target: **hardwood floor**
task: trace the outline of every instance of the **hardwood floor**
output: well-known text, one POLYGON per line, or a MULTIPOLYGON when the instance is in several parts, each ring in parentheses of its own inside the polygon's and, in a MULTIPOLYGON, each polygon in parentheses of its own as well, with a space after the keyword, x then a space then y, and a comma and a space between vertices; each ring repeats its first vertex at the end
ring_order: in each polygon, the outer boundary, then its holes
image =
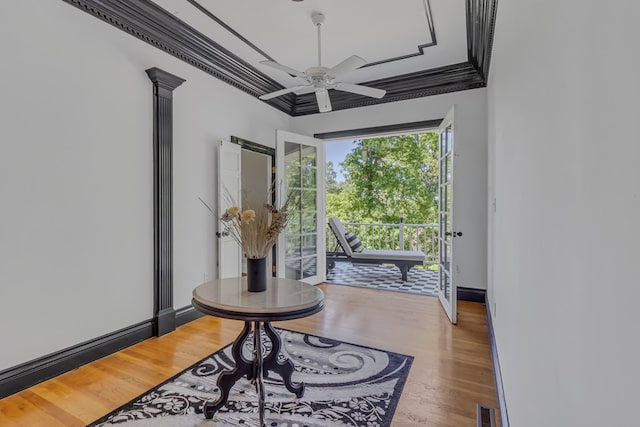
MULTIPOLYGON (((286 328, 414 356, 415 360, 392 423, 394 427, 436 426, 449 427, 476 426, 476 403, 497 407, 496 396, 488 339, 484 304, 458 302, 458 325, 451 326, 436 298, 416 295, 324 284, 320 286, 326 294, 326 306, 323 311, 309 318, 273 324, 286 328)), ((25 390, 0 401, 0 426, 66 426, 84 426, 135 397, 232 341, 241 330, 242 322, 205 316, 159 338, 153 338, 25 390)))

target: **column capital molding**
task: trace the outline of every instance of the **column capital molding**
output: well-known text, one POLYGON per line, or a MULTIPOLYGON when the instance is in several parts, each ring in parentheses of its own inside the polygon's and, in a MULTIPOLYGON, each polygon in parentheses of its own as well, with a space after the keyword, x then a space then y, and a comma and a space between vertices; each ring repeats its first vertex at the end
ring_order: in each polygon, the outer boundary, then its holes
POLYGON ((153 67, 146 70, 145 71, 152 82, 160 88, 170 93, 176 88, 186 81, 186 80, 165 71, 156 67, 153 67))

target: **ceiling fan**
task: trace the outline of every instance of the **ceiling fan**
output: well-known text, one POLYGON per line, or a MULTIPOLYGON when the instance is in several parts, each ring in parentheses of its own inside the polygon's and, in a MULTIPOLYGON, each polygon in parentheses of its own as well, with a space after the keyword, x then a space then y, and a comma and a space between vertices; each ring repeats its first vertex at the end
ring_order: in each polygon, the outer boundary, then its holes
POLYGON ((341 82, 339 78, 351 71, 359 68, 366 64, 365 60, 357 55, 353 55, 331 68, 323 67, 321 63, 321 26, 325 21, 325 17, 322 13, 314 12, 311 16, 311 20, 317 28, 318 42, 318 66, 313 66, 302 72, 273 61, 261 61, 260 63, 285 72, 293 76, 302 78, 306 80, 306 84, 298 85, 262 95, 259 99, 266 100, 294 92, 299 95, 315 92, 320 113, 332 111, 328 90, 332 89, 380 99, 387 91, 362 85, 341 82))

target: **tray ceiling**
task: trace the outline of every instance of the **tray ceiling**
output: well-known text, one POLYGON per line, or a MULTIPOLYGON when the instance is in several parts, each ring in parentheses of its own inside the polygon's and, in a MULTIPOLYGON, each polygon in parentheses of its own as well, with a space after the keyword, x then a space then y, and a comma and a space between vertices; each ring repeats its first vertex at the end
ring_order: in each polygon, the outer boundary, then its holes
POLYGON ((351 73, 344 80, 357 83, 464 62, 467 58, 465 4, 464 0, 404 0, 400 1, 376 0, 306 0, 302 1, 282 0, 153 0, 159 5, 285 86, 296 84, 297 79, 260 64, 261 60, 270 59, 302 71, 317 64, 317 39, 316 28, 310 18, 312 12, 322 12, 327 18, 322 27, 322 64, 329 67, 354 54, 361 56, 371 64, 351 73))
MULTIPOLYGON (((302 71, 317 64, 317 31, 311 20, 312 12, 321 12, 327 17, 322 29, 322 65, 330 68, 353 54, 367 59, 368 64, 345 75, 341 81, 362 84, 387 91, 382 100, 331 90, 331 101, 335 110, 396 101, 485 86, 489 65, 497 0, 265 0, 91 0, 62 0, 142 40, 255 97, 301 83, 300 79, 261 64, 265 58, 302 71)), ((298 95, 291 93, 265 102, 293 116, 318 113, 314 94, 298 95)))

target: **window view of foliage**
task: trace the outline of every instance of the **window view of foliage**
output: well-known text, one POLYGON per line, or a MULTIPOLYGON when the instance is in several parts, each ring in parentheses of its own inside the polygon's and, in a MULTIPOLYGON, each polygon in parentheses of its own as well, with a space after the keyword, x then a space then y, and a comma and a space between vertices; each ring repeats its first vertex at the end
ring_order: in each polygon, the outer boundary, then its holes
POLYGON ((435 223, 437 219, 437 202, 436 198, 438 181, 438 134, 432 133, 371 138, 355 141, 353 150, 347 154, 340 166, 344 175, 344 181, 337 181, 336 165, 328 161, 326 169, 326 201, 327 217, 336 216, 345 222, 386 223, 398 223, 402 216, 404 223, 435 223))

